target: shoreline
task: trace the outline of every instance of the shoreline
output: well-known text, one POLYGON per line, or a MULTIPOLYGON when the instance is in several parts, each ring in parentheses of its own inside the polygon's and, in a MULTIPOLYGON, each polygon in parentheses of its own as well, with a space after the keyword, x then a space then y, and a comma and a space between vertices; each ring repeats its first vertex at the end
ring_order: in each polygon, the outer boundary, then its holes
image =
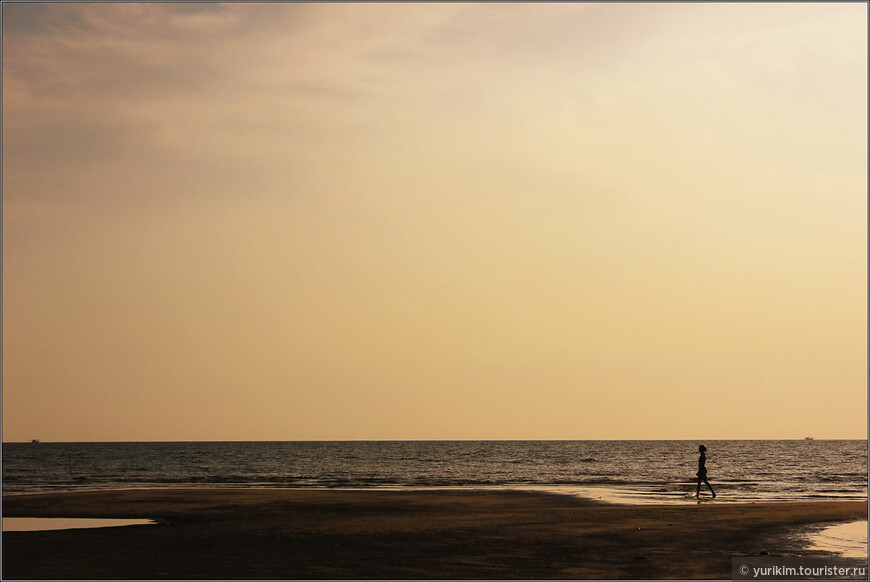
MULTIPOLYGON (((84 485, 78 488, 62 488, 34 491, 3 491, 3 498, 37 495, 58 495, 74 493, 130 491, 236 491, 240 490, 267 491, 324 491, 347 492, 432 492, 459 493, 471 491, 490 492, 511 492, 552 494, 582 499, 596 500, 608 504, 637 506, 660 505, 691 505, 699 502, 694 493, 687 492, 695 486, 687 488, 686 493, 665 494, 645 491, 634 488, 605 485, 538 485, 516 484, 484 485, 395 485, 339 486, 310 485, 288 486, 264 485, 243 483, 235 484, 206 484, 196 483, 167 485, 149 483, 138 486, 117 486, 97 487, 84 485)), ((701 491, 701 502, 720 504, 771 503, 866 502, 868 496, 852 495, 842 495, 794 497, 754 497, 743 495, 737 497, 727 493, 721 493, 713 500, 708 491, 701 491)))
POLYGON ((67 531, 3 532, 3 573, 6 578, 278 578, 382 578, 478 578, 575 579, 677 578, 730 579, 732 556, 831 556, 827 552, 809 549, 806 534, 828 525, 867 518, 867 501, 791 501, 760 503, 712 503, 621 505, 550 492, 469 490, 436 491, 231 488, 156 488, 3 495, 3 517, 159 518, 168 524, 67 531))

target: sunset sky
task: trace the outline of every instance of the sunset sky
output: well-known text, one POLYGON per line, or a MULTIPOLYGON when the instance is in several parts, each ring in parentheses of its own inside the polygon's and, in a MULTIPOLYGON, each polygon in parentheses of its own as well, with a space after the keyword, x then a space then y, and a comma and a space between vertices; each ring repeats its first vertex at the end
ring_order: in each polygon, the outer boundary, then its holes
POLYGON ((3 441, 189 440, 867 438, 867 4, 20 4, 3 3, 3 441))

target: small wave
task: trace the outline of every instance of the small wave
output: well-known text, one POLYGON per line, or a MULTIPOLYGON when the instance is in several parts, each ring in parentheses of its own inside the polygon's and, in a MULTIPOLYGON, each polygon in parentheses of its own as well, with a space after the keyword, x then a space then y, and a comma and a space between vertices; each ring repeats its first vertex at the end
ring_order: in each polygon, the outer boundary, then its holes
POLYGON ((816 489, 820 493, 861 493, 856 489, 816 489))

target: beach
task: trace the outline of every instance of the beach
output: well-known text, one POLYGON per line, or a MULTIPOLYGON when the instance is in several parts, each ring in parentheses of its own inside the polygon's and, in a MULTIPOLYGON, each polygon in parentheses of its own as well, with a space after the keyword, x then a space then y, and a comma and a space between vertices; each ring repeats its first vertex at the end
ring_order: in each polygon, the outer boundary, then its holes
POLYGON ((731 579, 731 558, 747 556, 823 556, 823 551, 808 549, 804 534, 824 524, 867 518, 867 501, 751 503, 708 502, 684 505, 614 505, 566 495, 519 491, 429 490, 173 489, 165 488, 3 496, 3 517, 150 518, 162 523, 109 528, 3 533, 3 579, 218 579, 355 579, 359 578, 468 579, 731 579))

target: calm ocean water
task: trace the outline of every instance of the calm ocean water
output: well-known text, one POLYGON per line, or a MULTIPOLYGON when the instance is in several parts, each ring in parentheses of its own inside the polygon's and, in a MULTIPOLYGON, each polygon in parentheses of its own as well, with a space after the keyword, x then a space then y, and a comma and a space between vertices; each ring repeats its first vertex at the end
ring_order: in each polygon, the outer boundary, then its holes
MULTIPOLYGON (((318 442, 3 443, 2 450, 3 494, 56 491, 152 487, 394 488, 468 487, 533 489, 610 498, 631 502, 689 501, 688 494, 694 494, 698 442, 692 441, 342 441, 318 442)), ((868 499, 868 445, 866 440, 827 440, 805 441, 734 440, 730 441, 706 441, 708 475, 721 501, 805 500, 820 499, 868 499)))

